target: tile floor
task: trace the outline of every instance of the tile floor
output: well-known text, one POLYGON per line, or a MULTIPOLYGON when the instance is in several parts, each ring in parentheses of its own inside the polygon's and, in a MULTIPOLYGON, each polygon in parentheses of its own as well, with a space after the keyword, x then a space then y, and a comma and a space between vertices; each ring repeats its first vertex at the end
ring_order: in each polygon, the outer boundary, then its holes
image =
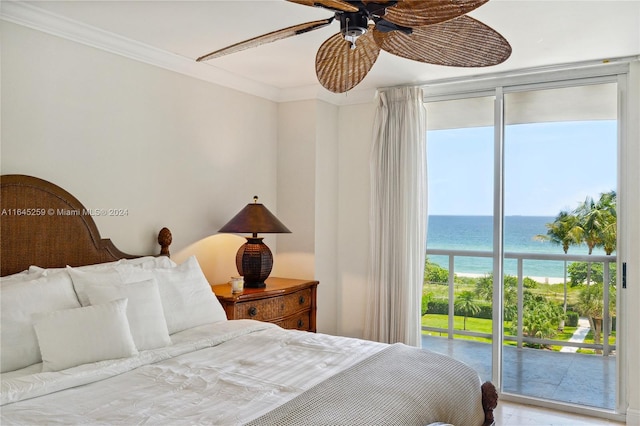
MULTIPOLYGON (((606 357, 548 351, 526 348, 520 349, 506 345, 503 351, 504 364, 503 377, 503 392, 593 407, 600 409, 613 410, 615 406, 615 394, 616 356, 606 357)), ((421 347, 451 356, 466 363, 475 369, 483 380, 491 380, 491 344, 456 339, 451 341, 445 337, 423 335, 421 347)))
POLYGON ((501 400, 498 405, 494 413, 496 420, 496 426, 583 426, 600 425, 604 426, 609 425, 623 425, 625 424, 609 420, 590 417, 575 414, 556 411, 544 408, 529 406, 501 400))

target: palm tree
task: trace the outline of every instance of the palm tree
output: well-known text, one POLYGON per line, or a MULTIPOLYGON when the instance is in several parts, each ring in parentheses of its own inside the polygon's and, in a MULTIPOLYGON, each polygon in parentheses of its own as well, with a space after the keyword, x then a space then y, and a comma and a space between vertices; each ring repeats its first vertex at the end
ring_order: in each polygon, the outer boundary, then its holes
POLYGON ((463 312, 464 316, 463 330, 466 330, 466 322, 467 316, 476 314, 480 311, 480 307, 475 303, 474 297, 474 293, 470 291, 462 291, 457 297, 455 303, 456 308, 463 312))
POLYGON ((571 213, 565 210, 560 212, 556 217, 553 222, 545 224, 547 228, 547 235, 536 235, 533 239, 544 241, 548 241, 554 244, 561 245, 565 254, 568 252, 570 245, 578 244, 581 238, 581 231, 579 224, 578 217, 571 213))
MULTIPOLYGON (((617 225, 616 202, 616 191, 610 191, 605 193, 601 193, 599 200, 596 203, 592 197, 587 197, 585 200, 575 211, 579 221, 580 235, 580 239, 586 243, 589 249, 588 254, 591 255, 594 247, 603 247, 608 255, 614 251, 616 246, 616 231, 617 225)), ((587 284, 590 284, 590 266, 587 271, 587 284)))
POLYGON ((487 301, 492 301, 493 297, 493 274, 487 274, 482 277, 477 279, 475 287, 475 294, 480 298, 487 301))
MULTIPOLYGON (((581 233, 579 225, 578 217, 567 211, 561 211, 552 223, 546 223, 547 231, 547 235, 536 235, 533 239, 548 241, 554 244, 561 245, 566 255, 571 244, 579 244, 581 233)), ((564 260, 564 291, 563 316, 558 327, 561 331, 564 329, 567 306, 568 293, 567 290, 567 261, 564 260)))
MULTIPOLYGON (((522 321, 522 330, 525 335, 532 337, 543 339, 555 336, 558 322, 561 315, 556 305, 550 304, 543 298, 530 295, 525 299, 522 321)), ((517 326, 511 329, 517 333, 517 326)))
POLYGON ((582 203, 576 208, 575 213, 578 218, 580 233, 580 242, 585 242, 588 247, 588 254, 591 255, 594 248, 600 243, 599 230, 601 227, 601 219, 597 209, 596 208, 596 204, 593 198, 588 195, 583 203, 582 203))
POLYGON ((617 210, 616 205, 617 203, 615 190, 606 193, 602 193, 596 207, 600 213, 602 225, 600 232, 601 245, 608 256, 615 251, 617 244, 617 210))

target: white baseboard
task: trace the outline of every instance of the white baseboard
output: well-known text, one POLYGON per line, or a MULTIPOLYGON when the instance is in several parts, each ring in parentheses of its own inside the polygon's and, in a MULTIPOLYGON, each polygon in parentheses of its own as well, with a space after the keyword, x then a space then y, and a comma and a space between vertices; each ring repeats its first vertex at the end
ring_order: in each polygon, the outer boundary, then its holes
POLYGON ((640 410, 632 409, 628 409, 626 415, 626 423, 627 425, 640 426, 640 410))

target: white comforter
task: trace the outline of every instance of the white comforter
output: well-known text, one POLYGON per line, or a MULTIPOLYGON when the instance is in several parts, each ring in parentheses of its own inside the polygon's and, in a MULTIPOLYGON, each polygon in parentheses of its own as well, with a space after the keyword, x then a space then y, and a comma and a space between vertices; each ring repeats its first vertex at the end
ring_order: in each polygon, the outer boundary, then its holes
POLYGON ((35 373, 37 366, 2 375, 1 425, 24 424, 243 424, 266 413, 334 374, 381 350, 387 345, 362 340, 282 329, 274 325, 247 320, 221 322, 190 329, 172 336, 173 346, 142 352, 137 357, 89 364, 54 373, 35 373))

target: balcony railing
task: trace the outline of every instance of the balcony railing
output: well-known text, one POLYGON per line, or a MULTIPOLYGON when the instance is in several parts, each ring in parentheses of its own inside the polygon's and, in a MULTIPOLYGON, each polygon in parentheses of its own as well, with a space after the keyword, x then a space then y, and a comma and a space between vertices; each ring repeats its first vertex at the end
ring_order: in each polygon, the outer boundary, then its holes
MULTIPOLYGON (((603 307, 609 307, 609 291, 611 272, 611 264, 616 263, 616 255, 581 255, 504 252, 504 258, 517 260, 517 336, 504 335, 504 341, 515 341, 520 349, 526 343, 572 347, 601 350, 604 357, 616 350, 616 345, 609 343, 611 324, 611 316, 609 310, 604 308, 602 328, 602 344, 592 344, 581 342, 573 342, 548 339, 542 339, 525 336, 522 329, 524 304, 524 283, 523 264, 525 260, 560 261, 572 262, 603 263, 603 307)), ((455 257, 477 257, 492 258, 494 253, 487 251, 453 250, 440 249, 426 249, 426 255, 448 256, 448 325, 447 329, 436 327, 422 326, 422 330, 442 333, 446 333, 449 339, 454 339, 455 335, 471 336, 492 339, 492 334, 454 329, 454 299, 455 257)))

